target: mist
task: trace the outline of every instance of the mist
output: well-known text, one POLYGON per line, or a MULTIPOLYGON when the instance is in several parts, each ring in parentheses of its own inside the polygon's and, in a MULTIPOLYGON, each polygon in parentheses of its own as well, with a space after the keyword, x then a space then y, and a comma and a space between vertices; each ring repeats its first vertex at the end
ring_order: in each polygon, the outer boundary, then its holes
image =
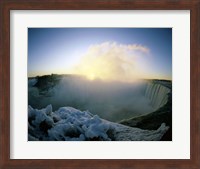
POLYGON ((90 46, 85 54, 83 54, 79 62, 71 67, 65 70, 68 72, 66 73, 83 75, 84 76, 91 80, 98 79, 110 81, 114 81, 131 82, 136 80, 139 78, 143 78, 150 77, 146 71, 147 65, 143 60, 147 58, 149 54, 149 49, 144 46, 136 44, 121 44, 114 42, 105 42, 100 44, 94 44, 90 46))
POLYGON ((155 109, 150 105, 150 102, 144 95, 146 88, 147 83, 142 81, 135 83, 129 83, 113 81, 103 81, 99 79, 95 80, 89 80, 85 78, 76 76, 70 76, 68 77, 63 77, 59 82, 59 83, 52 87, 47 90, 41 90, 36 87, 33 87, 34 82, 30 82, 29 85, 28 104, 35 108, 43 108, 50 104, 51 104, 54 110, 56 110, 61 107, 67 106, 82 110, 82 111, 87 110, 94 114, 98 115, 102 118, 112 121, 118 121, 132 117, 151 112, 155 109))

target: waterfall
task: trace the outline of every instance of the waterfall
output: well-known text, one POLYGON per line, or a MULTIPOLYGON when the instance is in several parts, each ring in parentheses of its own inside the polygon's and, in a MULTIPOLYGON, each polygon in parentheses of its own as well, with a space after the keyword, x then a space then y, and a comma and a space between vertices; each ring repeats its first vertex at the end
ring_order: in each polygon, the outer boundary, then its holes
POLYGON ((145 97, 149 99, 150 101, 151 106, 152 106, 155 110, 163 106, 167 103, 168 99, 168 94, 170 91, 170 89, 161 84, 155 83, 148 83, 146 89, 145 93, 145 97))

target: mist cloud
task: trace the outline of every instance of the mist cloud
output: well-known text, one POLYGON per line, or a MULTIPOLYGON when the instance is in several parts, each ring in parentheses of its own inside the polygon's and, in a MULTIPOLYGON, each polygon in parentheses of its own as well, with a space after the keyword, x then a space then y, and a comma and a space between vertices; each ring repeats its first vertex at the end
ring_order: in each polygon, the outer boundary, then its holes
POLYGON ((59 109, 61 107, 69 106, 81 110, 89 110, 92 114, 96 114, 105 119, 112 121, 118 121, 151 112, 154 110, 149 101, 148 98, 144 97, 144 91, 145 93, 147 83, 144 81, 139 82, 141 83, 107 82, 100 80, 94 80, 92 81, 82 77, 72 76, 63 76, 59 82, 54 87, 47 90, 42 90, 35 87, 31 87, 32 83, 33 85, 32 79, 29 83, 28 96, 28 104, 35 108, 40 109, 45 107, 50 104, 52 105, 54 111, 59 109))
POLYGON ((145 55, 148 55, 150 50, 146 47, 141 45, 135 44, 119 44, 115 42, 105 42, 101 44, 91 45, 89 48, 87 52, 82 58, 79 64, 74 67, 70 70, 72 73, 84 75, 88 78, 92 80, 95 79, 112 80, 129 81, 136 79, 141 75, 140 73, 140 69, 138 61, 138 57, 141 57, 145 55))

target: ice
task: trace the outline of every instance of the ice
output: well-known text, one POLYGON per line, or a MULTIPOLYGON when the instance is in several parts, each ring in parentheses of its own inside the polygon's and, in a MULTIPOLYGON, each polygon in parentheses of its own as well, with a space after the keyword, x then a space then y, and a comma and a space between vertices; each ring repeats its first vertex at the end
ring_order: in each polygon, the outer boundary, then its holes
POLYGON ((104 122, 96 115, 95 116, 88 120, 87 121, 83 126, 84 127, 82 127, 85 133, 85 136, 88 138, 96 138, 100 137, 104 139, 105 140, 111 140, 108 137, 108 135, 106 133, 110 127, 109 124, 108 124, 104 122))
POLYGON ((144 130, 137 128, 130 127, 115 123, 115 124, 112 125, 115 127, 115 136, 116 140, 127 141, 132 141, 130 140, 137 141, 157 141, 161 139, 162 137, 166 132, 169 128, 169 127, 164 124, 166 123, 162 123, 160 127, 156 130, 144 130))
POLYGON ((33 120, 33 124, 36 126, 38 126, 43 122, 45 121, 46 123, 52 126, 53 126, 54 123, 52 118, 46 114, 46 109, 41 109, 43 110, 37 110, 36 113, 35 120, 33 120))
POLYGON ((28 135, 28 140, 31 141, 40 141, 38 139, 30 135, 28 135))
POLYGON ((144 130, 137 128, 129 127, 121 124, 115 123, 102 119, 98 115, 93 115, 88 111, 81 111, 71 107, 61 107, 56 111, 52 113, 52 106, 48 105, 47 107, 39 110, 38 109, 34 109, 30 106, 28 106, 28 129, 29 131, 28 140, 31 141, 45 140, 50 141, 95 141, 109 141, 113 140, 120 141, 138 141, 144 140, 153 141, 160 140, 161 138, 169 128, 164 123, 156 130, 144 130))
POLYGON ((48 105, 45 110, 46 115, 51 115, 52 111, 52 105, 48 105))

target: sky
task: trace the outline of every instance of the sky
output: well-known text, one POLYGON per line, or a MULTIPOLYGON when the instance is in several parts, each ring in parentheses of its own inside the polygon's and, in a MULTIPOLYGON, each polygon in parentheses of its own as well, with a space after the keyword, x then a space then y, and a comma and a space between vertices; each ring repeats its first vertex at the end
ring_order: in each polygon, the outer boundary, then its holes
POLYGON ((130 81, 138 78, 141 79, 172 79, 172 28, 28 28, 28 77, 39 76, 49 74, 76 74, 85 76, 89 79, 115 80, 130 81))

